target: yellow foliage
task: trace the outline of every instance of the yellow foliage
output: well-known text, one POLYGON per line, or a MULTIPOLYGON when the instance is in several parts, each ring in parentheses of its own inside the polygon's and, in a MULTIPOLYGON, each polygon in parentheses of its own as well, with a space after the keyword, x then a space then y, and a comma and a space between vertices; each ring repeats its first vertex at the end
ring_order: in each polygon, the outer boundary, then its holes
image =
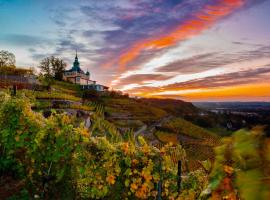
POLYGON ((229 175, 231 175, 234 171, 235 170, 231 167, 227 165, 224 165, 224 171, 229 175))
POLYGON ((111 175, 107 176, 106 180, 109 184, 113 185, 115 182, 115 176, 111 175))
POLYGON ((128 154, 129 150, 129 144, 127 143, 123 143, 121 147, 121 149, 125 152, 123 153, 128 154))
POLYGON ((129 186, 131 187, 131 190, 133 193, 136 189, 137 191, 138 185, 135 183, 133 183, 129 186))
POLYGON ((136 197, 143 199, 147 199, 148 198, 149 188, 148 189, 147 185, 143 184, 136 192, 136 194, 135 192, 136 197))

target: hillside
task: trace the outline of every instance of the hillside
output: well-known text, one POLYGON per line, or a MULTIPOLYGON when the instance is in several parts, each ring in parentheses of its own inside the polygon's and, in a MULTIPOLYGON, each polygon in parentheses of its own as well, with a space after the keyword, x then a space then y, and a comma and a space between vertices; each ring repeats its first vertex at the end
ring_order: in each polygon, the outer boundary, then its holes
POLYGON ((186 116, 197 116, 201 112, 187 102, 171 100, 135 99, 129 98, 125 95, 105 94, 99 95, 92 93, 92 98, 86 98, 84 93, 74 86, 66 83, 61 83, 53 86, 51 91, 43 90, 39 91, 25 90, 18 91, 16 95, 10 95, 10 91, 6 90, 0 91, 0 155, 0 199, 97 199, 156 199, 159 185, 163 181, 161 187, 163 199, 206 199, 210 196, 222 196, 224 189, 229 181, 230 187, 226 190, 233 194, 245 195, 249 191, 268 191, 268 180, 261 177, 269 177, 269 157, 269 141, 264 138, 259 129, 250 132, 240 131, 225 139, 221 139, 215 134, 182 118, 186 116), (245 184, 247 179, 256 181, 257 186, 245 184), (178 161, 181 161, 181 174, 179 175, 178 161), (260 168, 261 162, 265 169, 260 168))
POLYGON ((149 105, 157 107, 162 109, 171 114, 180 117, 178 116, 195 115, 199 113, 197 112, 201 111, 191 103, 180 100, 172 99, 161 99, 147 98, 149 99, 144 98, 139 100, 141 101, 139 102, 145 103, 149 105))
POLYGON ((142 123, 149 125, 167 116, 184 117, 193 115, 197 115, 200 110, 191 104, 193 103, 185 102, 180 100, 166 99, 149 99, 143 98, 141 99, 129 98, 102 97, 96 100, 100 103, 105 107, 105 111, 109 120, 119 125, 125 127, 125 123, 122 123, 122 121, 136 122, 140 121, 137 127, 135 125, 131 127, 135 129, 139 128, 142 123))
POLYGON ((113 123, 117 127, 118 127, 124 135, 129 130, 133 130, 136 137, 142 135, 152 144, 156 146, 161 146, 168 143, 181 144, 186 151, 189 162, 189 169, 196 169, 199 165, 198 161, 202 161, 208 159, 213 160, 215 155, 213 149, 219 142, 219 137, 215 134, 182 118, 188 116, 198 116, 201 111, 191 104, 191 103, 178 100, 166 99, 143 99, 121 98, 107 98, 102 99, 106 114, 106 119, 113 123))
POLYGON ((150 124, 159 119, 167 115, 168 113, 164 110, 160 108, 142 103, 140 100, 129 98, 114 98, 109 97, 105 98, 101 98, 102 105, 104 105, 105 109, 106 115, 109 120, 117 123, 123 120, 128 121, 140 121, 143 123, 150 124))
POLYGON ((189 168, 192 169, 199 167, 199 161, 207 160, 208 159, 213 161, 215 156, 214 149, 220 142, 218 137, 214 134, 181 118, 173 118, 173 119, 156 128, 156 130, 154 134, 161 143, 165 144, 171 142, 174 144, 181 144, 184 148, 187 154, 187 158, 189 159, 188 164, 189 168))
POLYGON ((52 91, 37 91, 23 90, 22 93, 35 100, 32 108, 37 111, 42 112, 45 116, 49 116, 52 108, 59 113, 65 112, 76 117, 77 124, 84 123, 91 118, 91 113, 97 105, 104 114, 105 119, 114 126, 123 135, 132 131, 136 139, 140 135, 144 136, 150 144, 157 146, 161 146, 171 142, 175 145, 180 144, 185 148, 188 158, 192 163, 189 167, 193 168, 196 164, 194 165, 193 161, 213 159, 214 155, 213 148, 218 142, 218 137, 214 134, 199 126, 191 122, 184 119, 198 116, 201 111, 190 103, 179 100, 167 99, 138 99, 132 98, 122 95, 116 95, 112 93, 99 94, 90 91, 86 92, 81 91, 80 88, 73 84, 56 81, 52 87, 52 91))
MULTIPOLYGON (((144 98, 140 99, 130 98, 125 96, 105 95, 101 95, 88 99, 84 99, 84 103, 100 105, 104 108, 105 119, 112 123, 123 135, 130 131, 134 132, 135 137, 142 135, 151 143, 159 146, 168 143, 181 144, 186 150, 188 158, 193 164, 189 165, 193 168, 199 160, 205 160, 209 159, 213 161, 214 155, 213 147, 218 144, 218 137, 213 133, 184 119, 185 118, 194 118, 198 117, 201 110, 194 106, 192 103, 179 100, 169 99, 150 99, 144 98)), ((60 82, 53 88, 63 93, 67 90, 70 96, 72 94, 79 96, 78 89, 71 85, 60 82)))

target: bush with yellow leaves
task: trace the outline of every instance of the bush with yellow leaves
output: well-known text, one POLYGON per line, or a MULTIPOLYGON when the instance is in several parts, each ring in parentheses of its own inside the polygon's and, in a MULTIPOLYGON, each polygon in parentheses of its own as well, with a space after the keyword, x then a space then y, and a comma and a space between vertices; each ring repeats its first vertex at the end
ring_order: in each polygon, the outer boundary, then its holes
MULTIPOLYGON (((24 96, 14 97, 5 94, 0 97, 0 155, 1 173, 4 174, 11 171, 24 183, 23 190, 27 191, 28 199, 32 199, 37 196, 43 199, 100 199, 104 198, 109 199, 155 199, 157 195, 157 183, 162 180, 162 193, 163 199, 175 199, 179 196, 177 186, 177 174, 176 167, 168 157, 172 147, 169 145, 165 146, 160 150, 146 143, 143 138, 139 138, 138 146, 132 139, 124 139, 111 124, 103 118, 101 113, 97 113, 93 118, 93 124, 89 131, 82 127, 76 127, 70 117, 64 114, 58 114, 54 112, 47 120, 42 115, 31 110, 31 104, 28 98, 24 96)), ((181 159, 185 159, 184 149, 178 146, 184 156, 180 156, 181 159)))

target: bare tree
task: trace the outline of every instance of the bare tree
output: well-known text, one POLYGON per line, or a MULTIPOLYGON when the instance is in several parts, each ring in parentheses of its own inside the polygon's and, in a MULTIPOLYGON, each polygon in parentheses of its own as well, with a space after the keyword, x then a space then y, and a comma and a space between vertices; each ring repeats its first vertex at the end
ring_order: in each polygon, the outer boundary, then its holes
POLYGON ((15 56, 14 54, 4 50, 1 50, 0 53, 0 67, 15 67, 16 59, 15 61, 15 56))
POLYGON ((48 58, 45 58, 41 61, 39 66, 38 66, 41 70, 41 72, 45 75, 43 76, 50 77, 52 78, 53 77, 51 64, 51 58, 47 57, 48 58))
POLYGON ((57 80, 62 80, 64 71, 65 71, 66 65, 66 64, 62 59, 52 56, 50 57, 44 58, 40 63, 39 68, 40 68, 42 73, 43 73, 45 77, 49 78, 53 78, 57 80))
POLYGON ((63 74, 67 65, 66 64, 64 61, 58 58, 53 58, 55 59, 51 61, 53 61, 52 64, 52 69, 54 76, 55 79, 58 80, 62 80, 63 78, 63 74))

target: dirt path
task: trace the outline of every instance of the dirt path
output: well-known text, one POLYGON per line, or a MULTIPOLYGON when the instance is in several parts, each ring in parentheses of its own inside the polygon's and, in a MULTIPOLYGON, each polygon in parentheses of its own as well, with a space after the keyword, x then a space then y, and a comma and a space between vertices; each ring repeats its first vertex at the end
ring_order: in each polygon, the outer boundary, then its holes
POLYGON ((141 135, 148 138, 151 138, 150 143, 150 144, 154 144, 159 142, 154 135, 154 133, 156 129, 156 127, 161 126, 162 126, 162 124, 166 123, 172 119, 174 117, 170 115, 162 118, 158 121, 150 125, 151 126, 144 125, 138 130, 135 133, 134 131, 134 136, 136 143, 137 144, 138 144, 138 140, 137 139, 139 135, 141 135))

